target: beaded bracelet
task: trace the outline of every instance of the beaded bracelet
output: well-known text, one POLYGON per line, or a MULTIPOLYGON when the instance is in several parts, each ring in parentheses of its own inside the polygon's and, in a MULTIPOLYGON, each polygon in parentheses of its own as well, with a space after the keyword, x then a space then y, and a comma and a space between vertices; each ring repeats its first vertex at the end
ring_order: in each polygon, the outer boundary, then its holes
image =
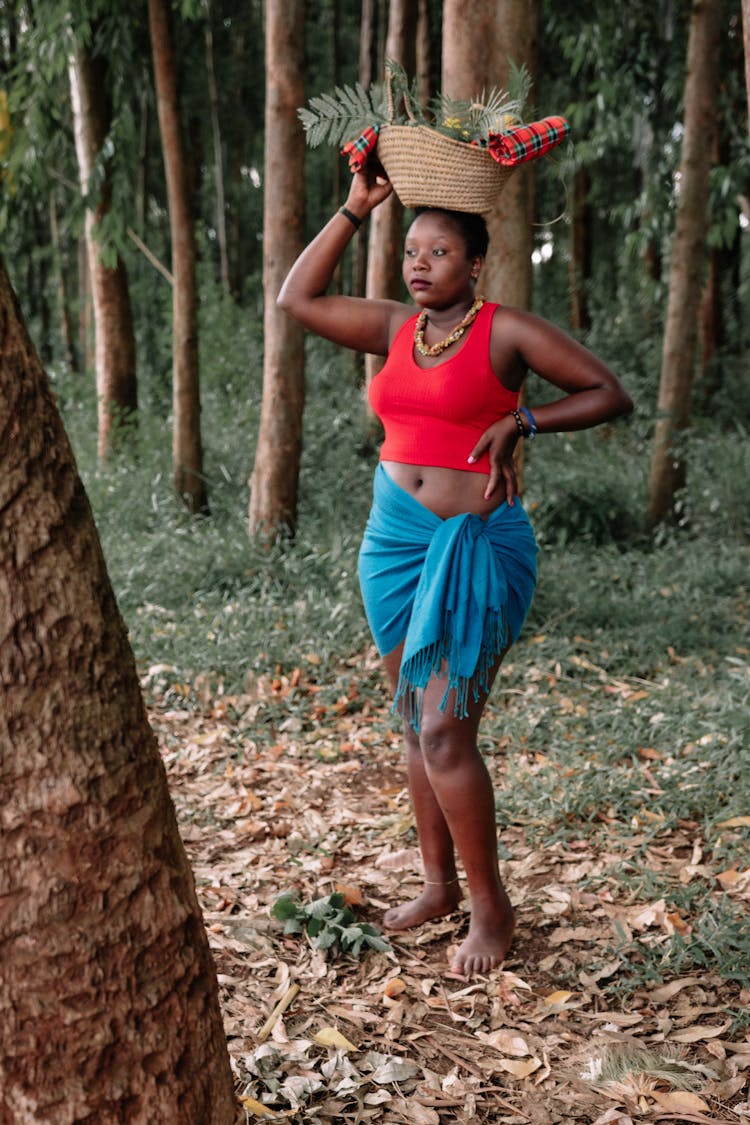
POLYGON ((519 413, 523 415, 527 420, 529 425, 529 430, 528 434, 525 434, 528 440, 533 440, 536 436, 538 431, 536 422, 530 410, 524 406, 519 407, 519 413))
POLYGON ((514 417, 519 435, 520 436, 526 438, 526 430, 521 417, 520 413, 516 409, 509 412, 514 417))

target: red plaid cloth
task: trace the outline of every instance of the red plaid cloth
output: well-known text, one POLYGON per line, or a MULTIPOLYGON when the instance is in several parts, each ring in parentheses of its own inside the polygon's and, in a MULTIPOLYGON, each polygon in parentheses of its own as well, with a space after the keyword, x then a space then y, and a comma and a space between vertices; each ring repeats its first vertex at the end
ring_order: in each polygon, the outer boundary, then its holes
POLYGON ((349 170, 353 173, 360 171, 367 163, 369 157, 377 143, 379 126, 367 127, 362 135, 355 141, 346 142, 340 153, 349 156, 349 170))
POLYGON ((504 134, 491 134, 489 140, 489 150, 493 158, 502 166, 514 166, 542 155, 561 142, 570 131, 569 123, 562 117, 547 117, 541 121, 517 127, 504 134))

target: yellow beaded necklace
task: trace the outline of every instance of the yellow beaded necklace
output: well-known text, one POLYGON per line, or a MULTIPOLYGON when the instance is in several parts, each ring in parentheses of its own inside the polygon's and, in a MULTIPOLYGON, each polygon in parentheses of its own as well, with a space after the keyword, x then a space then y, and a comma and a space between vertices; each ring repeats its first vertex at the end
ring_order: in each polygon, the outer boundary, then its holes
POLYGON ((417 351, 422 355, 428 357, 433 357, 437 356, 462 337, 466 330, 476 318, 485 301, 484 296, 478 296, 474 301, 461 322, 454 328, 446 338, 430 346, 426 345, 424 341, 424 333, 428 318, 428 310, 424 310, 420 313, 415 326, 414 335, 414 343, 417 351))

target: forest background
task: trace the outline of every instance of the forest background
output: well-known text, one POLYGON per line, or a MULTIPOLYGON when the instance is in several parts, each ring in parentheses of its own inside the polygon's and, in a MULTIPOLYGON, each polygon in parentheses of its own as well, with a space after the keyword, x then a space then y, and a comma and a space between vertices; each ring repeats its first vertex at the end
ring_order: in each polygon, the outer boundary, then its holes
MULTIPOLYGON (((591 433, 544 437, 525 449, 525 495, 542 549, 540 590, 508 675, 489 743, 502 744, 509 719, 524 751, 497 815, 541 848, 622 826, 625 864, 617 877, 632 899, 667 902, 663 932, 653 946, 623 932, 609 986, 618 999, 697 965, 718 974, 733 1037, 746 1032, 741 990, 750 987, 744 882, 748 862, 747 601, 750 460, 748 118, 740 3, 629 3, 628 7, 540 3, 533 103, 538 116, 562 112, 571 122, 571 142, 536 168, 530 241, 532 308, 581 338, 619 373, 636 404, 631 419, 591 433), (700 214, 700 304, 690 313, 695 364, 683 365, 670 457, 680 467, 665 511, 653 504, 653 465, 659 425, 675 223, 680 197, 691 25, 706 6, 718 12, 719 62, 709 115, 700 124, 710 164, 707 203, 700 214), (657 836, 686 833, 704 879, 638 869, 657 836), (548 713, 527 698, 529 683, 543 684, 548 713), (638 829, 638 842, 624 847, 628 827, 638 829), (585 677, 597 685, 581 704, 585 677)), ((305 341, 303 432, 291 436, 295 502, 279 512, 280 535, 248 519, 248 482, 268 470, 273 453, 258 450, 269 347, 268 258, 272 213, 291 214, 301 236, 310 237, 343 200, 348 172, 330 147, 307 151, 303 167, 288 156, 285 197, 268 206, 266 180, 272 143, 266 110, 273 60, 264 55, 264 25, 274 10, 305 49, 303 98, 358 79, 366 56, 373 78, 381 75, 395 4, 316 0, 300 5, 184 1, 170 12, 188 224, 195 237, 196 327, 189 344, 193 399, 186 446, 199 461, 175 462, 179 274, 164 125, 157 113, 155 36, 142 5, 39 2, 0 7, 0 244, 4 263, 55 394, 91 502, 111 578, 151 706, 158 712, 253 714, 243 737, 335 764, 352 749, 335 724, 359 709, 384 706, 356 584, 356 551, 367 512, 378 438, 364 408, 362 361, 312 339, 305 341), (86 241, 126 295, 118 329, 133 337, 102 351, 93 311, 96 280, 86 241)), ((412 5, 423 37, 419 78, 435 91, 447 50, 442 3, 412 5)), ((346 260, 336 285, 356 293, 364 283, 361 243, 346 260)), ((546 392, 532 377, 527 392, 531 405, 546 392)), ((398 761, 397 745, 386 738, 387 765, 398 761)))

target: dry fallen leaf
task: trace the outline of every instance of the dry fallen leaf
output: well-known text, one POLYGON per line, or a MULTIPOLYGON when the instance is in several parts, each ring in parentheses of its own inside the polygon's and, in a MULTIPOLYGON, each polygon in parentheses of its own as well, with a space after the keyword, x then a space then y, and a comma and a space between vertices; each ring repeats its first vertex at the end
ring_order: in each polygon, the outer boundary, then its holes
POLYGON ((245 1109, 259 1117, 275 1116, 276 1112, 250 1096, 240 1096, 239 1100, 245 1109))
POLYGON ((512 1030, 502 1029, 487 1034, 478 1031, 477 1037, 483 1042, 493 1047, 504 1054, 516 1057, 522 1057, 530 1054, 530 1050, 524 1038, 512 1030))
POLYGON ((498 1066, 505 1071, 520 1079, 526 1078, 542 1065, 541 1060, 534 1057, 526 1060, 502 1058, 498 1060, 498 1066))
POLYGON ((671 1034, 668 1038, 672 1041, 680 1043, 692 1043, 707 1039, 713 1038, 723 1034, 731 1026, 731 1020, 717 1026, 695 1025, 685 1029, 680 1030, 671 1034))
POLYGON ((706 1102, 697 1095, 690 1092, 677 1090, 664 1093, 657 1091, 652 1091, 650 1096, 654 1099, 661 1108, 669 1111, 687 1113, 710 1113, 710 1108, 706 1102))
POLYGON ((349 884, 341 883, 335 883, 335 891, 343 895, 346 906, 361 906, 364 902, 362 891, 357 887, 349 884))
POLYGON ((357 1047, 334 1027, 327 1026, 320 1029, 313 1037, 314 1041, 320 1045, 333 1047, 347 1051, 356 1051, 357 1047))

